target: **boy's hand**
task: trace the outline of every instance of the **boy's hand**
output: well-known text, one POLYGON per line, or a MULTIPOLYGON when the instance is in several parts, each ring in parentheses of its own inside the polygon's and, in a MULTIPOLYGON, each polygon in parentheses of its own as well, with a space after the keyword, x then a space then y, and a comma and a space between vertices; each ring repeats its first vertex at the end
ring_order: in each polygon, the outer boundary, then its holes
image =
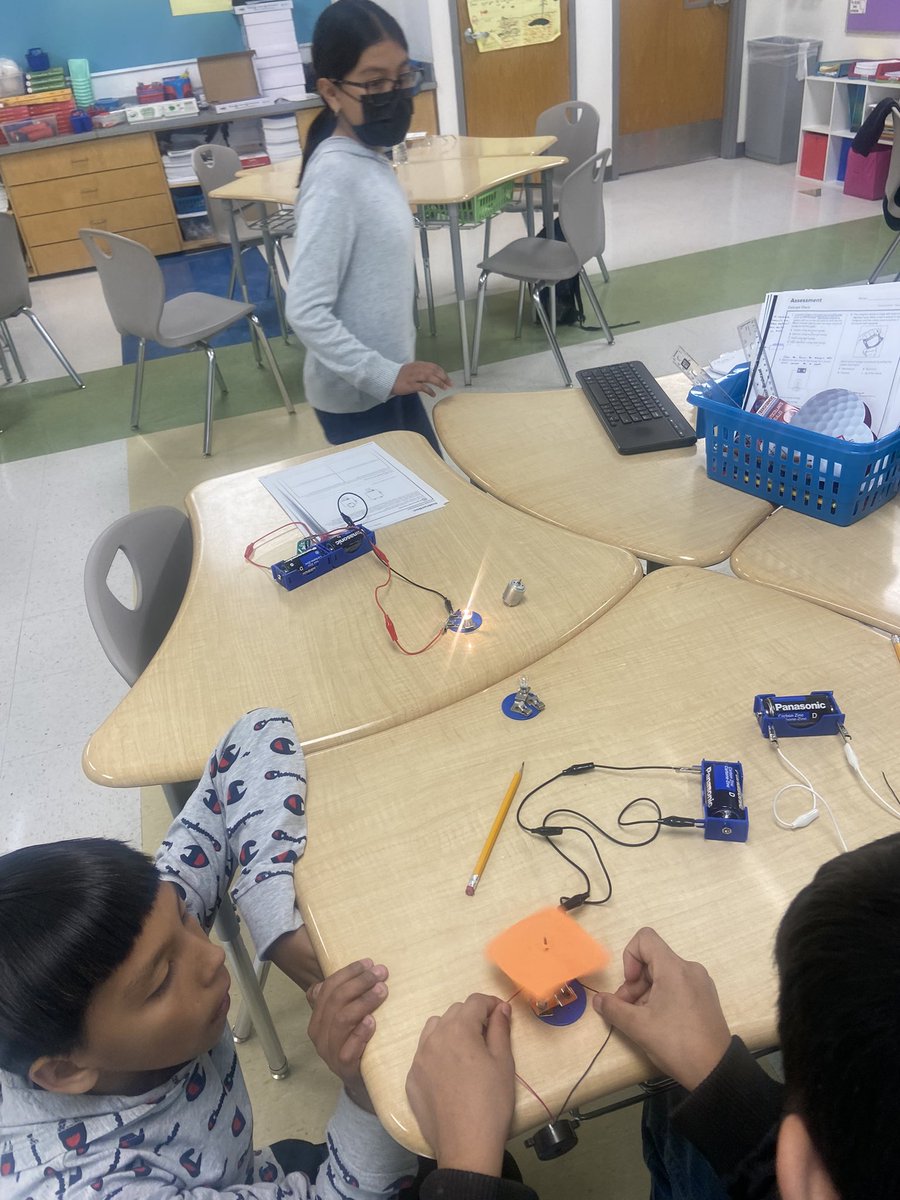
POLYGON ((623 952, 625 980, 615 993, 598 993, 593 999, 593 1006, 602 1017, 636 1043, 659 1069, 689 1090, 696 1088, 716 1066, 728 1048, 731 1038, 713 981, 702 964, 681 959, 653 929, 643 928, 636 933, 623 952))
POLYGON ((473 994, 463 1003, 453 1004, 442 1017, 431 1017, 423 1029, 406 1083, 407 1095, 415 1115, 440 1167, 478 1172, 499 1177, 514 1106, 515 1067, 510 1045, 510 1005, 492 996, 473 994))
POLYGON ((392 394, 401 396, 416 392, 423 392, 433 397, 436 389, 445 391, 453 387, 452 382, 446 372, 438 364, 422 361, 414 361, 403 366, 394 382, 392 394))
POLYGON ((341 1079, 350 1098, 360 1107, 370 1112, 374 1112, 360 1073, 361 1056, 375 1029, 375 1020, 371 1014, 382 1004, 388 993, 385 981, 388 976, 387 968, 367 958, 352 963, 310 987, 307 992, 307 998, 313 1010, 308 1029, 309 1036, 319 1055, 330 1069, 341 1079))
POLYGON ((322 971, 319 964, 306 927, 302 927, 284 934, 273 942, 267 952, 267 958, 282 970, 292 981, 305 990, 323 979, 322 971))

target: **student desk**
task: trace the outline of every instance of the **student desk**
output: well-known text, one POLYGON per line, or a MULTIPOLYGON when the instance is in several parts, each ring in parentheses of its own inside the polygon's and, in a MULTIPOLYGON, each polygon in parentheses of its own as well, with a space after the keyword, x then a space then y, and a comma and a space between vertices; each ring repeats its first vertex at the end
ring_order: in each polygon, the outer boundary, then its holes
MULTIPOLYGON (((412 207, 434 204, 447 207, 454 285, 457 300, 464 381, 467 386, 471 383, 469 344, 465 306, 465 286, 460 239, 459 205, 503 183, 529 175, 541 174, 543 214, 546 228, 553 222, 552 169, 568 161, 564 158, 531 153, 510 155, 462 153, 454 157, 444 154, 438 146, 411 154, 409 162, 397 167, 397 174, 412 207)), ((255 201, 291 205, 295 202, 300 160, 293 159, 270 167, 257 168, 212 191, 211 198, 240 202, 255 201)), ((246 285, 240 264, 239 244, 232 217, 231 227, 232 247, 246 301, 246 285)), ((268 260, 273 263, 270 233, 263 221, 263 232, 268 260)), ((546 139, 526 139, 536 145, 546 139)))
POLYGON ((900 635, 900 499, 896 499, 849 527, 838 527, 782 508, 744 539, 731 556, 731 565, 736 575, 803 598, 900 635))
MULTIPOLYGON (((309 846, 294 871, 298 898, 326 972, 366 955, 390 968, 389 996, 376 1015, 377 1031, 363 1058, 363 1073, 380 1118, 393 1136, 420 1153, 426 1148, 408 1107, 403 1084, 425 1020, 476 990, 510 998, 517 989, 482 956, 486 942, 516 921, 583 888, 578 875, 543 842, 516 827, 515 807, 531 788, 574 762, 691 765, 709 757, 743 761, 751 832, 746 845, 707 841, 697 829, 663 829, 651 846, 625 849, 599 839, 614 889, 609 904, 577 909, 577 921, 611 950, 611 964, 585 980, 594 988, 615 989, 622 980, 621 951, 640 925, 652 925, 681 954, 709 966, 731 1027, 756 1049, 776 1038, 772 936, 789 900, 840 847, 826 814, 803 831, 782 831, 773 822, 770 803, 776 789, 793 780, 760 732, 752 712, 753 694, 830 687, 842 703, 864 772, 875 781, 883 768, 896 786, 900 778, 894 714, 900 701, 900 668, 885 638, 855 622, 777 591, 705 571, 678 567, 650 574, 602 619, 527 670, 529 683, 547 706, 537 718, 519 723, 501 715, 500 700, 517 686, 513 677, 398 729, 313 756, 309 762, 309 846), (473 898, 463 892, 512 773, 525 759, 523 782, 473 898)), ((554 807, 576 807, 613 832, 620 809, 635 796, 653 796, 667 815, 700 816, 700 776, 659 771, 595 772, 557 781, 528 802, 535 826, 554 807)), ((520 998, 513 1000, 512 1037, 518 1072, 555 1114, 598 1048, 608 1029, 592 1009, 567 1029, 544 1026, 520 998)), ((839 737, 784 742, 786 754, 810 774, 833 808, 850 848, 899 830, 900 825, 865 794, 848 770, 839 737)), ((570 1103, 580 1105, 659 1073, 616 1033, 570 1103)), ((537 1099, 517 1084, 514 1135, 549 1119, 537 1099)), ((591 874, 594 899, 604 895, 603 879, 583 837, 567 834, 564 846, 591 874)), ((798 814, 810 805, 782 797, 783 811, 798 814)))
MULTIPOLYGON (((458 393, 440 400, 434 411, 436 430, 449 455, 481 487, 514 507, 557 525, 623 548, 654 563, 706 566, 725 560, 742 539, 773 510, 769 503, 736 491, 706 477, 704 443, 686 449, 627 456, 619 456, 579 388, 525 393, 458 393)), ((668 393, 690 415, 694 410, 684 402, 689 384, 679 375, 660 380, 668 393)))
MULTIPOLYGON (((89 778, 114 787, 197 779, 217 738, 240 713, 261 705, 282 706, 291 712, 306 749, 320 749, 397 725, 455 701, 529 665, 570 638, 617 602, 640 578, 640 565, 627 553, 568 533, 548 539, 546 527, 476 491, 445 464, 419 435, 397 431, 371 438, 449 500, 443 508, 382 529, 376 538, 395 568, 415 581, 444 591, 458 607, 476 609, 485 621, 474 634, 445 634, 427 653, 407 658, 390 642, 372 592, 386 577, 385 567, 370 553, 290 592, 244 561, 245 546, 288 520, 258 478, 282 467, 320 457, 309 455, 229 475, 200 484, 186 498, 195 541, 192 572, 184 602, 163 645, 140 679, 88 742, 82 762, 89 778), (501 604, 504 587, 515 576, 526 580, 527 600, 512 609, 501 604)), ((396 579, 380 596, 405 646, 416 649, 429 641, 446 616, 440 599, 396 579)), ((257 559, 272 563, 291 554, 301 531, 295 529, 258 554, 257 559)))

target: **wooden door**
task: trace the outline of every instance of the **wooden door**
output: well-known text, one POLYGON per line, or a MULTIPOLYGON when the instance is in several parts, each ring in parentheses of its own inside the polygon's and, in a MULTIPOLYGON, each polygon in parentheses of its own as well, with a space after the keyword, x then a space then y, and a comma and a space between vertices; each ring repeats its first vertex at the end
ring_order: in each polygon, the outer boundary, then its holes
MULTIPOLYGON (((465 31, 471 26, 467 0, 456 0, 467 132, 471 136, 524 136, 533 134, 537 116, 545 109, 572 98, 569 63, 568 13, 570 0, 560 0, 561 34, 554 41, 519 48, 505 49, 484 53, 465 39, 465 31)), ((498 20, 503 16, 504 0, 497 0, 498 20)), ((541 4, 536 1, 536 12, 541 4)))
POLYGON ((619 106, 617 168, 619 172, 686 162, 719 154, 724 102, 729 6, 713 3, 703 7, 687 7, 684 0, 619 0, 619 106))

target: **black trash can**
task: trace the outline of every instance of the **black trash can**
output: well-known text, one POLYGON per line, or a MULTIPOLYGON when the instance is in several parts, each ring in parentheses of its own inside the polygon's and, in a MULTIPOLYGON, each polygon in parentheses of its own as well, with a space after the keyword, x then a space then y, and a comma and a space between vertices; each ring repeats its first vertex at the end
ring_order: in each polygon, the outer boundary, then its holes
POLYGON ((821 48, 821 41, 778 36, 748 40, 748 76, 745 151, 748 157, 776 164, 792 162, 797 160, 804 84, 807 75, 815 73, 821 48))

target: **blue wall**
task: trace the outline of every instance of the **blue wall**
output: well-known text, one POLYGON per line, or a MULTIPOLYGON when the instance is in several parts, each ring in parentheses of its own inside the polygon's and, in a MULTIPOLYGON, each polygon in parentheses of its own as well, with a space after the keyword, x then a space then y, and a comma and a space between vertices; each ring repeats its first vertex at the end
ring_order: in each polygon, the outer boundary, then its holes
MULTIPOLYGON (((38 45, 49 54, 51 65, 64 65, 68 58, 88 58, 92 71, 104 71, 228 52, 242 48, 238 21, 231 12, 173 17, 167 0, 0 0, 4 12, 0 21, 0 57, 10 57, 25 67, 25 51, 38 45)), ((294 0, 294 21, 299 42, 310 42, 314 21, 328 0, 294 0)))

